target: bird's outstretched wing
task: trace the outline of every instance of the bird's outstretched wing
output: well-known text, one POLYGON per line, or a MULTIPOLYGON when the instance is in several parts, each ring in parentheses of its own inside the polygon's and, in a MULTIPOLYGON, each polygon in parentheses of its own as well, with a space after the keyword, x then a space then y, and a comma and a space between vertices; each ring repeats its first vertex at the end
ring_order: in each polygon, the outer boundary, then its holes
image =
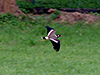
POLYGON ((47 30, 47 36, 48 34, 53 28, 52 28, 48 26, 46 26, 47 30))
POLYGON ((57 39, 50 39, 51 43, 52 43, 53 47, 56 51, 57 53, 59 51, 60 47, 60 41, 57 39))
POLYGON ((56 39, 57 37, 55 34, 56 31, 52 28, 51 28, 48 26, 46 26, 47 30, 47 35, 49 38, 56 39))

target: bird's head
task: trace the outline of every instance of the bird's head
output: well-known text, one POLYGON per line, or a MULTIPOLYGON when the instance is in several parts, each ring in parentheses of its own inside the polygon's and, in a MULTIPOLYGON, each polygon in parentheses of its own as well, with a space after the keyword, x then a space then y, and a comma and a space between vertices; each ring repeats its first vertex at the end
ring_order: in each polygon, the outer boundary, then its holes
POLYGON ((59 34, 56 35, 57 37, 58 38, 63 36, 59 34))

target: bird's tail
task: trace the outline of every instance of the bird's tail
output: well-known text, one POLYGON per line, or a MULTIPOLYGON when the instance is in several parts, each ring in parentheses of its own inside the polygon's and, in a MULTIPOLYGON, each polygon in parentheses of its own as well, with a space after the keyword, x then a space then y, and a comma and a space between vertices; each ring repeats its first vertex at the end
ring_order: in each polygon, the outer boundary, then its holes
POLYGON ((42 41, 41 39, 40 42, 47 40, 48 40, 48 37, 41 37, 42 41))

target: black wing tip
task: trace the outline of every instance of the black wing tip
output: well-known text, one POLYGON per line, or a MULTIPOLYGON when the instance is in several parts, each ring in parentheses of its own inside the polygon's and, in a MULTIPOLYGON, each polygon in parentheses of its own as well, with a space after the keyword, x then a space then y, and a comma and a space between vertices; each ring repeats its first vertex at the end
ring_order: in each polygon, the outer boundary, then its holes
POLYGON ((50 26, 45 26, 47 28, 50 26))
POLYGON ((53 47, 55 51, 56 49, 56 52, 59 52, 60 48, 60 46, 55 46, 53 47))
POLYGON ((59 49, 58 48, 54 49, 56 48, 53 49, 57 52, 59 52, 59 49))
POLYGON ((59 52, 59 50, 56 50, 56 52, 59 52))
POLYGON ((59 52, 60 48, 60 41, 58 39, 58 43, 54 42, 55 41, 50 40, 53 46, 53 49, 57 52, 59 52))
POLYGON ((48 26, 45 26, 47 29, 49 29, 47 28, 54 29, 48 26))

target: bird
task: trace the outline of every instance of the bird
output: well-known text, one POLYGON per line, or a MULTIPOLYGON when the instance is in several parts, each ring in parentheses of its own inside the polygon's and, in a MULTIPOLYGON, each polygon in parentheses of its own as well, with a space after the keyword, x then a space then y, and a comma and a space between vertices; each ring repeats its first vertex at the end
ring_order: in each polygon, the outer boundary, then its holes
POLYGON ((60 49, 60 40, 56 39, 63 36, 59 34, 56 35, 55 32, 57 31, 55 29, 48 26, 45 26, 47 30, 47 36, 45 37, 41 37, 42 40, 41 41, 47 40, 51 40, 49 41, 52 43, 54 50, 56 50, 57 53, 60 49))

